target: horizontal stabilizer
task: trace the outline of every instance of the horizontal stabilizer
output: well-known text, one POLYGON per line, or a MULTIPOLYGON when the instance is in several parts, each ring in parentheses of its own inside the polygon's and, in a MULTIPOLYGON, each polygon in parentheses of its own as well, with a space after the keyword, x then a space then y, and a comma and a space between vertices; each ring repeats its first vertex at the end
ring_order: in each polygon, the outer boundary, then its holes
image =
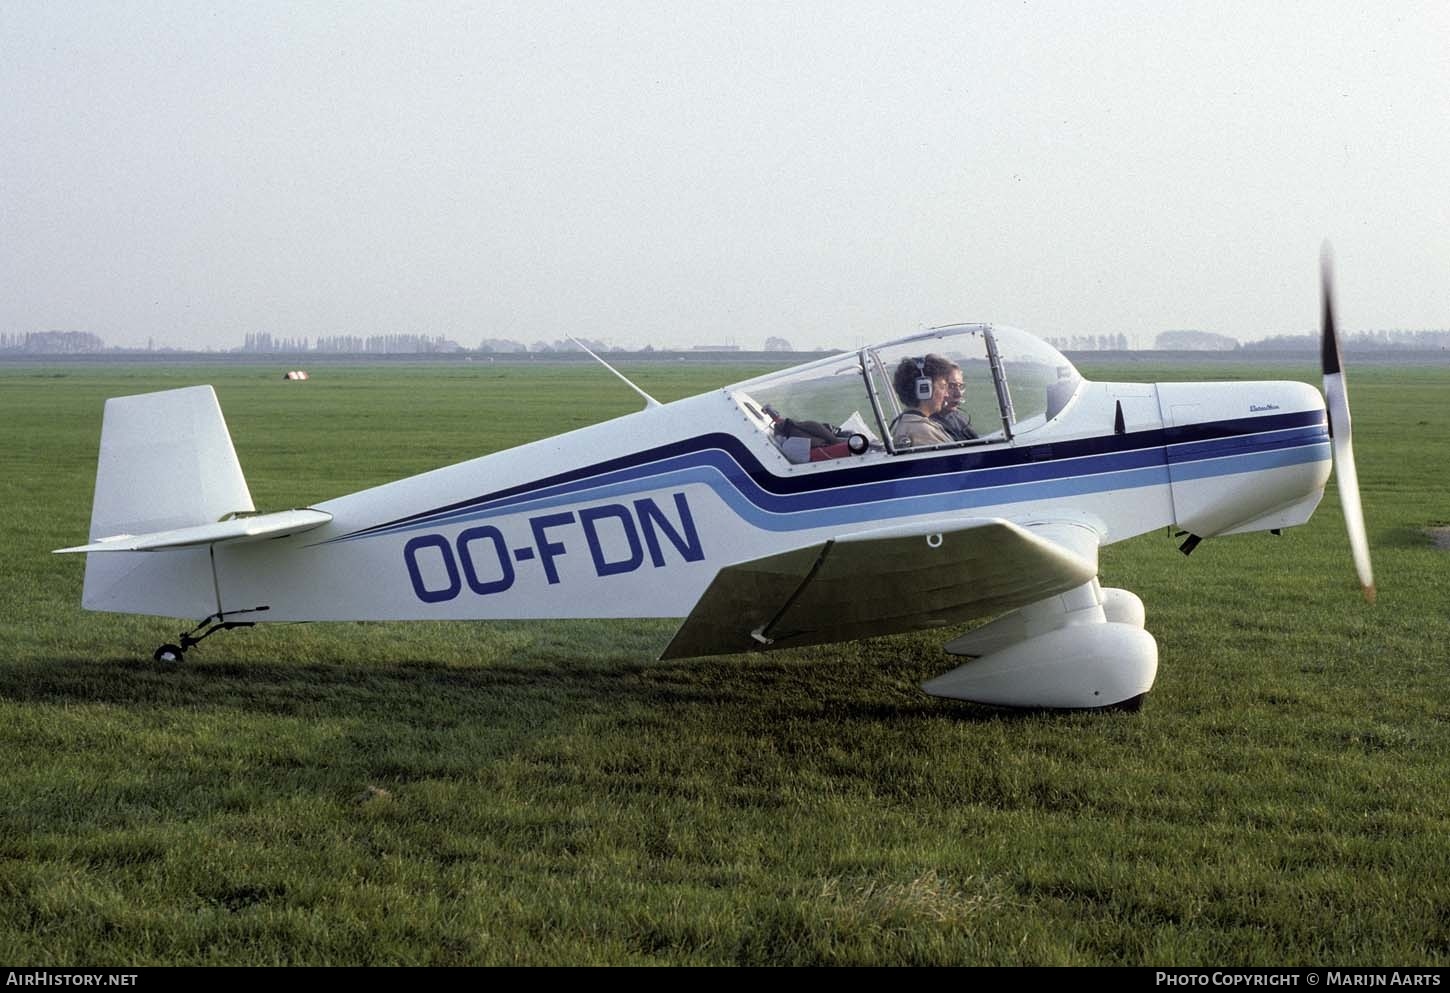
POLYGON ((1091 528, 1060 522, 1023 526, 1001 519, 937 519, 850 536, 722 568, 662 655, 664 659, 826 643, 956 624, 1023 605, 1088 582, 1096 575, 1098 536, 1091 528))
POLYGON ((99 552, 156 551, 204 546, 222 542, 240 542, 279 538, 313 529, 333 520, 331 514, 310 509, 296 509, 259 515, 234 518, 215 523, 198 525, 139 535, 123 534, 102 538, 89 544, 56 550, 55 554, 99 552))

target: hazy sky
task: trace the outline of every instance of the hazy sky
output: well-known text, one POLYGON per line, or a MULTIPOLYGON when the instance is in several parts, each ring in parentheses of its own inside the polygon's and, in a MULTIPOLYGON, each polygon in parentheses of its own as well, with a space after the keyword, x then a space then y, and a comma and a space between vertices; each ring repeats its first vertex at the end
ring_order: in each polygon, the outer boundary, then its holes
POLYGON ((776 334, 799 346, 860 344, 955 320, 991 320, 1050 335, 1198 329, 1251 338, 1315 326, 1318 246, 1331 238, 1338 259, 1341 320, 1347 328, 1450 328, 1450 3, 1278 2, 745 3, 678 0, 656 3, 147 3, 0 0, 0 331, 86 330, 117 344, 234 347, 252 330, 287 336, 402 332, 447 335, 470 347, 485 337, 552 340, 573 332, 623 345, 735 342, 750 349, 776 334))

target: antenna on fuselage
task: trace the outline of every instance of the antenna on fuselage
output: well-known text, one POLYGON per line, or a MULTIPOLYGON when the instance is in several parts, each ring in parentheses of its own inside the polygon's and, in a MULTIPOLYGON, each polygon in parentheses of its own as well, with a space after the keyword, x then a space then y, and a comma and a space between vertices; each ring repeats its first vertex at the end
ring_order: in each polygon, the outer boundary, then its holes
POLYGON ((597 361, 642 397, 646 402, 646 409, 662 406, 659 402, 635 384, 589 348, 582 342, 570 335, 566 335, 567 339, 575 344, 597 361))

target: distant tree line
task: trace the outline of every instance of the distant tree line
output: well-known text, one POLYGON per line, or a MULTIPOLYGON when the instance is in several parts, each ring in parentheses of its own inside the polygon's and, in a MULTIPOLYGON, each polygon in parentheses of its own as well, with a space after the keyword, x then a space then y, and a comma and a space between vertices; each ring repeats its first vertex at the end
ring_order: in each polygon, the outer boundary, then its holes
POLYGON ((486 338, 479 345, 479 351, 485 353, 498 353, 503 354, 528 352, 528 346, 524 343, 508 339, 486 338))
POLYGON ((1062 351, 1129 350, 1129 342, 1126 334, 1077 335, 1044 339, 1052 346, 1062 351))
POLYGON ((75 332, 48 331, 11 334, 0 334, 0 351, 19 352, 35 354, 68 354, 100 352, 106 349, 104 341, 96 335, 88 332, 75 332))
POLYGON ((1193 330, 1164 331, 1156 336, 1155 349, 1169 351, 1193 350, 1198 351, 1232 351, 1239 347, 1237 340, 1229 336, 1208 332, 1193 330))
MULTIPOLYGON (((550 342, 541 340, 528 345, 516 340, 489 338, 480 342, 478 352, 503 354, 514 353, 549 353, 581 351, 578 344, 567 339, 561 339, 550 342)), ((580 337, 579 341, 596 353, 611 352, 619 350, 601 341, 580 337)))
POLYGON ((299 338, 286 338, 274 339, 270 333, 263 332, 259 333, 248 333, 245 337, 242 352, 303 352, 309 350, 308 340, 306 336, 299 338))
MULTIPOLYGON (((1346 350, 1439 350, 1450 349, 1450 330, 1405 331, 1401 330, 1375 330, 1346 333, 1340 336, 1341 347, 1346 350)), ((1319 332, 1310 332, 1302 334, 1283 334, 1271 336, 1240 346, 1247 350, 1273 350, 1290 351, 1311 350, 1319 348, 1319 332)))
MULTIPOLYGON (((314 342, 307 337, 275 337, 267 331, 246 334, 240 353, 298 353, 439 354, 463 352, 467 349, 448 337, 410 334, 318 336, 314 342)), ((1225 335, 1193 330, 1165 331, 1156 336, 1154 345, 1157 350, 1213 350, 1312 351, 1318 347, 1318 332, 1277 334, 1243 344, 1225 335)), ((0 333, 0 353, 53 354, 76 354, 142 351, 134 348, 109 348, 97 334, 77 331, 0 333)), ((1341 335, 1341 346, 1347 350, 1450 350, 1450 330, 1384 330, 1349 332, 1341 335)), ((539 353, 578 352, 579 346, 569 339, 542 340, 527 344, 513 339, 485 338, 475 350, 482 354, 539 353)), ((1063 351, 1129 350, 1131 342, 1125 333, 1050 337, 1045 340, 1063 351)), ((595 353, 626 351, 596 339, 580 338, 595 353)), ((784 338, 772 337, 766 340, 766 351, 791 351, 791 346, 784 338)), ((652 344, 638 350, 647 354, 657 350, 652 344)), ((163 346, 156 351, 173 351, 163 346)))
POLYGON ((308 337, 294 338, 289 337, 275 338, 267 331, 246 334, 241 351, 247 353, 302 352, 335 353, 408 354, 439 354, 465 351, 458 343, 445 337, 410 334, 390 334, 365 337, 344 335, 319 336, 314 346, 310 346, 308 337))

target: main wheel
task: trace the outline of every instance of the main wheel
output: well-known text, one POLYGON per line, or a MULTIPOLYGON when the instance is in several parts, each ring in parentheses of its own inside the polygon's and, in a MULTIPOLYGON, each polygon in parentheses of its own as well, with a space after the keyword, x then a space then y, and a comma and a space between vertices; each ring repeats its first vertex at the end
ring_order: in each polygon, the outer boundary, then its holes
POLYGON ((158 662, 171 663, 179 663, 184 661, 184 652, 182 648, 176 645, 167 643, 157 648, 153 654, 153 659, 158 662))

